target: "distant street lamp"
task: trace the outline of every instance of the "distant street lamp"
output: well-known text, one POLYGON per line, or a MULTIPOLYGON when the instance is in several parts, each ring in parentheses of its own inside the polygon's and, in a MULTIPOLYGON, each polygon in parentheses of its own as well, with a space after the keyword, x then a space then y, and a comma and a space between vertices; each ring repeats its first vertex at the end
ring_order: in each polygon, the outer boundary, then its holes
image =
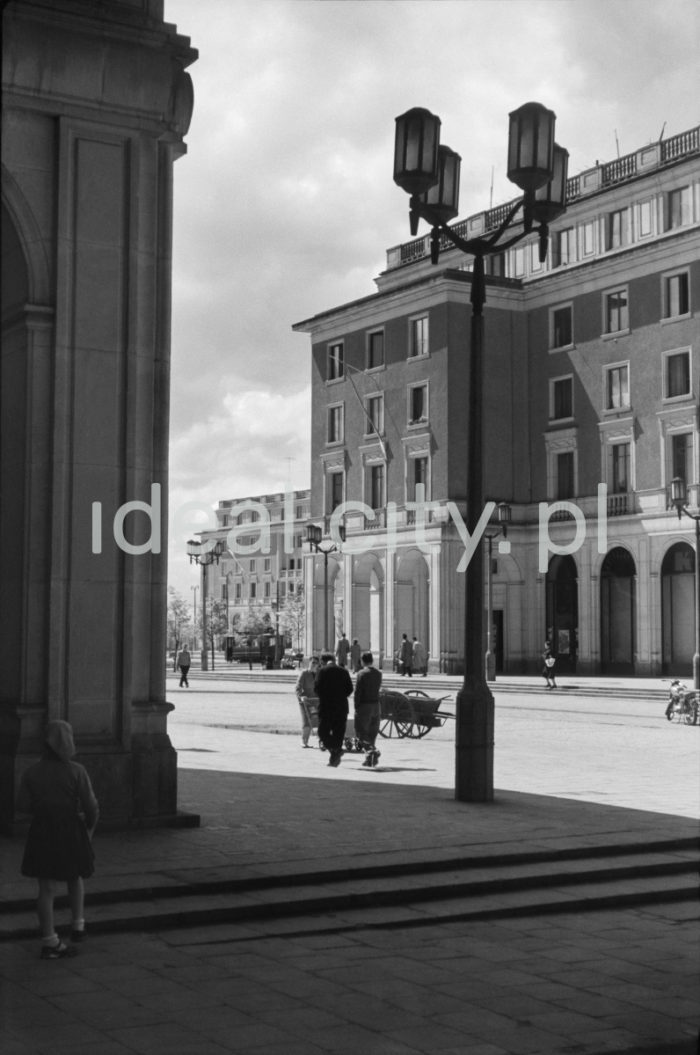
POLYGON ((225 542, 220 539, 213 542, 200 542, 193 540, 187 541, 187 551, 190 562, 201 566, 201 601, 202 623, 201 670, 208 671, 207 642, 207 568, 214 562, 218 563, 226 548, 225 542))
POLYGON ((199 587, 197 586, 191 586, 190 589, 194 592, 193 609, 193 615, 194 637, 193 648, 196 648, 196 644, 197 636, 196 631, 197 609, 197 594, 199 587))
MULTIPOLYGON (((323 554, 324 560, 324 612, 323 649, 326 653, 333 650, 329 648, 328 639, 329 613, 328 568, 328 561, 329 555, 340 551, 340 545, 329 535, 324 535, 321 527, 316 524, 307 524, 307 541, 313 552, 323 554)), ((345 529, 341 524, 337 529, 340 544, 345 541, 345 529)))
POLYGON ((700 514, 692 514, 687 507, 687 491, 685 481, 679 477, 674 477, 671 482, 671 501, 677 510, 679 521, 684 513, 695 522, 695 573, 694 577, 695 613, 695 649, 693 657, 693 686, 695 691, 700 691, 700 569, 699 565, 700 553, 700 514))
MULTIPOLYGON (((410 232, 415 236, 421 217, 432 226, 431 261, 436 265, 441 249, 450 243, 473 258, 471 290, 472 315, 469 372, 469 407, 467 437, 467 529, 473 537, 483 508, 482 362, 483 352, 483 305, 485 301, 485 257, 505 250, 532 232, 535 222, 538 226, 540 260, 545 261, 548 245, 548 225, 566 210, 568 152, 554 142, 555 114, 538 103, 527 103, 510 114, 508 157, 508 178, 523 190, 525 196, 511 207, 494 232, 468 240, 447 225, 458 213, 460 156, 440 143, 440 119, 424 109, 414 108, 396 119, 394 181, 410 196, 410 232), (522 222, 515 217, 522 210, 522 222), (518 224, 514 234, 505 237, 518 224)), ((464 682, 457 696, 455 797, 462 801, 492 801, 493 794, 494 701, 485 679, 483 656, 484 627, 483 566, 475 552, 465 575, 464 682)))
MULTIPOLYGON (((493 569, 492 548, 493 540, 502 534, 506 541, 508 525, 511 521, 511 508, 508 503, 502 502, 497 505, 497 515, 499 527, 495 530, 485 532, 484 536, 488 542, 487 598, 487 619, 485 665, 485 674, 487 682, 496 681, 496 657, 492 649, 493 617, 493 569)), ((504 550, 503 543, 499 547, 504 550)), ((506 550, 509 551, 509 543, 506 550)))

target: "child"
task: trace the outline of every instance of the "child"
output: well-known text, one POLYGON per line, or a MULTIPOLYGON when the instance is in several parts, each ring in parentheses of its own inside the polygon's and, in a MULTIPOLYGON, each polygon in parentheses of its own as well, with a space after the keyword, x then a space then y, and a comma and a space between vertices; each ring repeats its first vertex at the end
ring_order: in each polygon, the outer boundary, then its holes
POLYGON ((27 838, 21 869, 23 875, 38 878, 37 910, 42 938, 41 958, 52 960, 75 954, 76 950, 61 941, 54 929, 55 881, 66 881, 72 917, 72 942, 81 942, 85 937, 83 877, 91 876, 95 867, 91 839, 99 816, 98 805, 88 775, 83 766, 71 760, 76 753, 71 725, 61 719, 48 722, 42 760, 28 768, 23 776, 20 799, 27 803, 33 816, 27 838))

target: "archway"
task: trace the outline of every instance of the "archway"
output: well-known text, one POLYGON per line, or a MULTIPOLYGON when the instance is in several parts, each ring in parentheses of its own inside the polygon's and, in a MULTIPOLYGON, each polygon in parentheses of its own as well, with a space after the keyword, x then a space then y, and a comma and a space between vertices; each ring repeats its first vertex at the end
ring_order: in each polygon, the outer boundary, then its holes
POLYGON ((559 671, 574 672, 576 668, 578 631, 578 574, 574 559, 569 555, 553 557, 550 562, 546 578, 546 634, 557 657, 559 671))
POLYGON ((601 668, 603 673, 621 675, 634 673, 634 658, 636 634, 636 568, 634 560, 630 553, 620 546, 611 550, 606 556, 601 569, 600 597, 601 668))
POLYGON ((678 542, 671 547, 664 556, 661 569, 662 613, 662 673, 688 676, 692 674, 692 656, 694 651, 695 629, 694 594, 695 554, 693 548, 685 542, 678 542))
POLYGON ((334 652, 336 640, 342 629, 342 612, 343 608, 342 589, 343 578, 340 572, 341 565, 335 557, 328 557, 327 583, 323 559, 316 559, 314 568, 313 591, 313 650, 318 653, 326 648, 334 652))
POLYGON ((407 634, 409 638, 416 637, 424 644, 429 641, 429 613, 430 609, 429 586, 429 571, 425 556, 418 549, 411 549, 401 556, 397 566, 395 580, 394 630, 393 650, 398 649, 403 632, 407 634))
POLYGON ((353 569, 352 594, 352 626, 349 630, 351 638, 357 638, 362 648, 372 650, 376 657, 381 657, 385 646, 384 623, 383 617, 384 607, 384 571, 377 555, 368 552, 357 559, 353 569))

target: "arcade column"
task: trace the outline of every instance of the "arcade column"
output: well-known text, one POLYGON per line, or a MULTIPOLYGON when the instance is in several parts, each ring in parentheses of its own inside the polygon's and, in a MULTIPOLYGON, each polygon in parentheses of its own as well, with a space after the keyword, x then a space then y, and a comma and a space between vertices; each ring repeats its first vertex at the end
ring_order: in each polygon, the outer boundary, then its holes
POLYGON ((79 755, 93 779, 104 823, 116 825, 188 822, 178 814, 176 756, 166 729, 170 704, 165 700, 168 417, 169 397, 172 172, 193 112, 192 84, 186 69, 198 56, 189 41, 163 20, 163 0, 51 0, 12 0, 3 7, 2 323, 0 488, 3 513, 0 531, 0 663, 0 824, 10 831, 16 819, 15 794, 23 770, 39 756, 46 719, 64 718, 73 724, 79 755))

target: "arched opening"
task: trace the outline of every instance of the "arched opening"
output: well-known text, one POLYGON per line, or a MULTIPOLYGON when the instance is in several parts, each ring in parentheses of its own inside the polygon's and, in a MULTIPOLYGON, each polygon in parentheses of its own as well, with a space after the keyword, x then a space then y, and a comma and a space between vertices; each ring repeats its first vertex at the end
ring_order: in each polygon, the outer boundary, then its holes
POLYGON ((605 558, 601 569, 600 594, 601 668, 604 674, 626 675, 634 673, 634 658, 636 634, 636 568, 633 556, 625 549, 618 547, 610 551, 605 558))
POLYGON ((395 591, 393 650, 398 649, 403 632, 407 634, 410 640, 414 636, 424 643, 430 640, 429 633, 429 569, 424 555, 418 549, 411 549, 402 555, 396 570, 395 591))
POLYGON ((352 614, 352 626, 348 631, 351 638, 357 638, 363 650, 369 648, 379 659, 384 648, 384 628, 383 623, 384 601, 384 572, 379 559, 374 553, 363 554, 356 562, 353 571, 352 600, 351 610, 352 614))
POLYGON ((323 557, 315 560, 313 595, 313 648, 316 653, 325 650, 334 651, 337 639, 344 628, 342 620, 343 607, 342 588, 343 578, 340 572, 340 565, 337 559, 329 556, 326 574, 323 557))
POLYGON ((2 278, 1 289, 2 333, 0 359, 0 505, 2 512, 0 522, 0 634, 4 648, 1 695, 16 702, 22 695, 21 674, 24 649, 22 644, 25 553, 28 531, 26 482, 27 478, 28 336, 24 310, 29 298, 29 278, 26 260, 15 224, 4 204, 2 210, 2 278))
POLYGON ((662 673, 687 677, 692 674, 692 657, 694 652, 695 632, 694 592, 695 556, 693 548, 685 542, 678 542, 671 547, 664 556, 661 572, 662 606, 662 673))
POLYGON ((578 576, 576 564, 570 555, 553 557, 550 562, 546 578, 546 635, 558 660, 558 670, 564 672, 574 672, 576 668, 578 632, 578 576))

